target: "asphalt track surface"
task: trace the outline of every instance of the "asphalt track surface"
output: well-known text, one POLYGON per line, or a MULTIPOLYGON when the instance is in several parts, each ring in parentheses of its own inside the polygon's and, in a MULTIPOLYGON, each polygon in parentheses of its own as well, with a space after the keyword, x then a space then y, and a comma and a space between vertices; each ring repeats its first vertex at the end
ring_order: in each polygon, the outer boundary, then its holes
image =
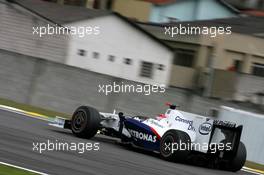
POLYGON ((80 139, 73 136, 70 131, 57 129, 47 125, 47 121, 43 121, 7 111, 0 110, 0 161, 31 169, 52 175, 144 175, 148 174, 151 175, 218 175, 252 174, 242 171, 235 173, 216 170, 164 161, 154 154, 150 154, 139 151, 128 149, 116 143, 114 139, 102 136, 97 136, 91 140, 80 139), (41 154, 33 150, 33 142, 47 142, 47 140, 70 142, 76 143, 81 142, 89 142, 93 143, 98 142, 100 143, 100 151, 91 151, 81 154, 74 152, 61 151, 45 152, 41 154))

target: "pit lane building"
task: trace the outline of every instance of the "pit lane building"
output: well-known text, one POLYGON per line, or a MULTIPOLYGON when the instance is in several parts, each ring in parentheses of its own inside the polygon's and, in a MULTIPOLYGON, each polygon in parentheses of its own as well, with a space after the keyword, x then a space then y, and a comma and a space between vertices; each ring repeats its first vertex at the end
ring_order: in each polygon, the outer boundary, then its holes
POLYGON ((196 90, 196 91, 200 91, 205 95, 216 98, 229 99, 241 101, 252 101, 252 99, 256 97, 256 93, 263 92, 264 88, 264 40, 263 36, 264 26, 264 17, 258 17, 248 16, 246 17, 239 17, 224 19, 206 20, 196 21, 178 22, 163 24, 159 24, 139 23, 140 26, 173 48, 175 53, 172 69, 170 84, 172 86, 196 90), (173 37, 170 35, 164 35, 164 26, 171 27, 179 27, 179 25, 184 26, 192 26, 200 28, 207 27, 223 27, 221 28, 231 27, 232 34, 217 35, 216 37, 212 37, 212 35, 199 34, 185 35, 177 35, 173 37))

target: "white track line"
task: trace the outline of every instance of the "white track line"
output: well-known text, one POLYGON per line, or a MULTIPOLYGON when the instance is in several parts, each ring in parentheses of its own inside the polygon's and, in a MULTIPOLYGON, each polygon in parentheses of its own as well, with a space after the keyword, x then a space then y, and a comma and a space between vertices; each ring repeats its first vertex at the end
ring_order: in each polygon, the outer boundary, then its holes
POLYGON ((3 110, 10 112, 11 112, 22 115, 33 118, 46 121, 51 121, 47 118, 45 118, 40 116, 38 117, 39 116, 34 116, 27 114, 27 111, 25 111, 15 108, 3 105, 0 105, 0 109, 3 110))
POLYGON ((3 162, 0 162, 0 164, 15 168, 26 171, 33 173, 35 173, 41 175, 48 175, 48 174, 33 170, 25 168, 18 166, 3 162))
POLYGON ((258 175, 264 175, 263 173, 257 172, 255 172, 259 170, 252 169, 247 167, 243 167, 241 170, 245 172, 246 172, 258 175))

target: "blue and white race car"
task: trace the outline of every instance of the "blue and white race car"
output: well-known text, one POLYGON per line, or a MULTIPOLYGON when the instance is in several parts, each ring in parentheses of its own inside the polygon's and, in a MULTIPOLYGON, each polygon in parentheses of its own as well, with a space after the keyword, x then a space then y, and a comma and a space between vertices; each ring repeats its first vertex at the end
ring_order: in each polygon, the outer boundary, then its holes
POLYGON ((201 161, 205 165, 209 165, 210 167, 232 171, 237 171, 242 168, 246 160, 246 150, 245 146, 240 140, 243 126, 236 126, 236 124, 231 122, 215 120, 210 118, 198 116, 184 116, 182 112, 176 109, 176 105, 168 104, 169 107, 164 114, 161 114, 153 118, 138 116, 131 116, 125 115, 121 112, 117 114, 115 113, 106 113, 98 112, 95 108, 84 106, 77 108, 73 115, 71 120, 67 120, 62 118, 57 117, 50 125, 61 128, 67 129, 71 129, 74 135, 83 138, 92 138, 98 133, 109 136, 120 138, 121 143, 135 147, 159 153, 163 159, 179 162, 186 162, 201 165, 201 161))

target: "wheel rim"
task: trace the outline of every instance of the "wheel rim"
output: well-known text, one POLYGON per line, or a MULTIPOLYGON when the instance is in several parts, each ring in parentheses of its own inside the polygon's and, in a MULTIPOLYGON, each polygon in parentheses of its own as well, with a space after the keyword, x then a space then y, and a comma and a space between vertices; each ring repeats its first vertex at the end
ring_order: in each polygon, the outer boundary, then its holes
POLYGON ((72 128, 75 132, 79 132, 82 131, 85 125, 86 120, 85 113, 82 111, 77 111, 73 118, 72 124, 72 128))
POLYGON ((163 139, 162 143, 161 148, 162 155, 165 157, 170 157, 168 156, 172 155, 172 150, 173 146, 172 144, 174 143, 174 139, 172 135, 168 135, 163 139))

